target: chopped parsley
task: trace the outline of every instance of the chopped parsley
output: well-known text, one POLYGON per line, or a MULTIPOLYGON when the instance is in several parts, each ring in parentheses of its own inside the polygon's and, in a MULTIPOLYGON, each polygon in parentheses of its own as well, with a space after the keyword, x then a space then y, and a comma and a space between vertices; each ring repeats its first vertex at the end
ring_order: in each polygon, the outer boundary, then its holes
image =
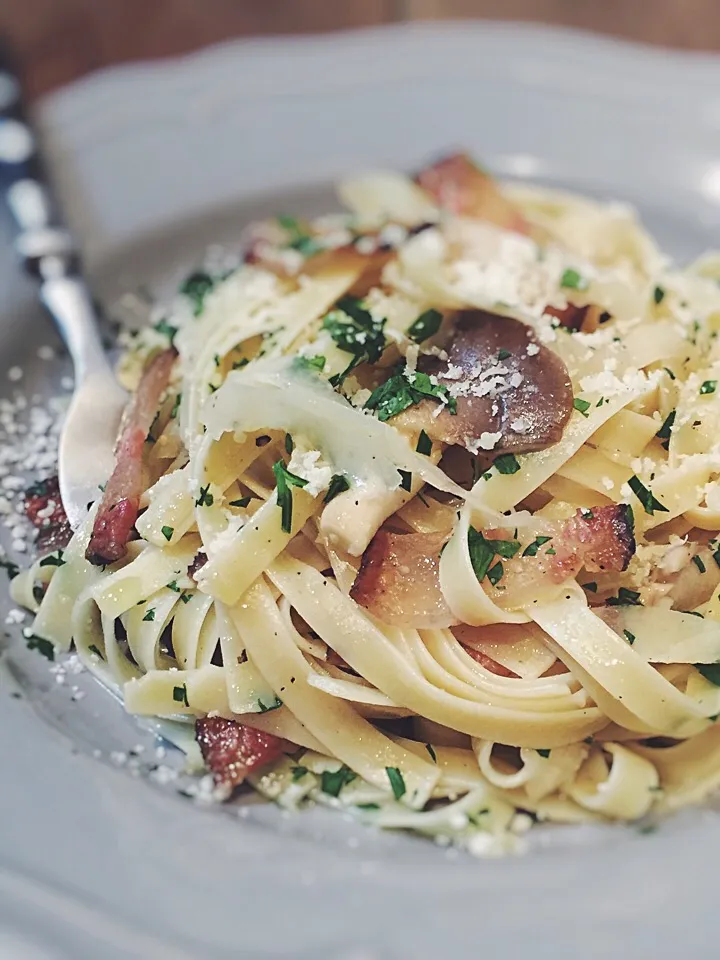
POLYGON ((408 471, 398 468, 398 472, 401 477, 400 487, 404 490, 410 492, 412 485, 412 473, 408 471))
POLYGON ((437 757, 434 749, 432 745, 428 743, 425 745, 427 751, 434 763, 437 763, 437 757))
POLYGON ((284 446, 286 451, 288 455, 292 455, 294 448, 294 442, 292 436, 287 432, 285 436, 284 446))
POLYGON ((0 569, 5 569, 7 575, 10 580, 14 579, 19 573, 19 569, 18 565, 13 562, 6 559, 0 559, 0 569))
POLYGON ((520 470, 520 466, 514 454, 504 454, 495 458, 493 465, 500 474, 509 475, 516 473, 520 470))
POLYGON ((627 630, 623 628, 623 633, 629 645, 633 644, 636 638, 634 634, 627 630))
POLYGON ((96 655, 99 659, 103 660, 104 658, 101 652, 97 646, 93 644, 88 647, 89 653, 96 655))
POLYGON ((628 589, 624 587, 619 587, 617 596, 613 597, 609 597, 606 601, 607 605, 615 606, 628 605, 642 605, 639 592, 628 589))
POLYGON ((406 794, 406 785, 402 774, 399 768, 395 767, 386 767, 385 769, 390 783, 395 800, 399 800, 406 794))
POLYGON ((170 419, 177 417, 181 401, 182 394, 180 392, 176 397, 172 408, 170 412, 170 419))
POLYGON ((550 541, 553 538, 549 536, 539 536, 523 550, 522 557, 533 557, 537 555, 540 546, 550 541))
POLYGON ((183 282, 180 287, 179 292, 184 295, 190 300, 193 307, 193 312, 196 317, 200 316, 203 312, 205 299, 214 286, 215 282, 213 278, 207 273, 203 271, 197 271, 190 274, 183 282))
POLYGON ((662 302, 665 297, 665 289, 659 286, 655 286, 653 293, 653 298, 656 305, 658 305, 662 302))
POLYGON ((161 532, 167 541, 171 540, 174 533, 174 528, 170 526, 161 526, 161 532))
POLYGON ((246 508, 252 500, 252 496, 246 496, 229 502, 229 506, 233 507, 246 508))
POLYGON ((707 380, 702 383, 699 391, 700 395, 706 395, 713 394, 716 392, 718 381, 716 380, 707 380))
POLYGON ((501 561, 499 561, 489 569, 487 573, 487 578, 493 586, 496 586, 502 578, 504 574, 504 568, 501 561))
POLYGON ((337 474, 332 476, 328 489, 323 502, 328 503, 341 493, 347 491, 351 485, 348 476, 337 474))
POLYGON ((185 707, 189 707, 186 684, 182 684, 181 686, 173 686, 173 701, 180 703, 185 707))
POLYGON ((308 481, 288 471, 283 461, 279 460, 272 467, 276 479, 277 499, 278 505, 281 509, 281 527, 284 532, 291 533, 292 527, 292 515, 293 503, 291 486, 300 487, 305 487, 308 481))
POLYGON ((187 593, 183 591, 180 595, 180 599, 183 603, 187 604, 192 598, 192 594, 187 593))
POLYGON ((54 555, 50 555, 42 559, 39 563, 39 567, 52 566, 59 567, 65 564, 66 561, 63 558, 63 552, 60 548, 54 555))
POLYGON ((263 699, 258 699, 257 703, 259 712, 264 713, 280 708, 284 703, 276 696, 274 702, 267 705, 261 700, 263 699))
POLYGON ((286 230, 289 235, 287 247, 299 251, 306 259, 320 252, 324 249, 322 245, 304 229, 298 219, 294 217, 285 215, 277 216, 278 223, 286 230))
POLYGON ((668 508, 664 506, 640 480, 636 475, 629 479, 628 484, 635 495, 642 505, 647 514, 652 515, 656 512, 669 512, 668 508))
POLYGON ((36 635, 32 634, 25 638, 28 650, 37 650, 43 656, 50 661, 55 661, 55 649, 53 643, 36 635))
POLYGON ((588 411, 591 405, 589 401, 584 400, 580 398, 574 398, 573 405, 574 409, 581 413, 586 418, 589 416, 588 411))
POLYGON ((178 328, 168 323, 166 319, 164 318, 154 325, 153 329, 163 336, 167 336, 171 347, 174 343, 174 339, 178 331, 178 328))
POLYGON ((478 581, 482 581, 487 575, 494 586, 503 575, 503 567, 499 562, 493 566, 493 562, 496 556, 511 560, 522 546, 517 540, 493 540, 485 538, 481 532, 470 526, 468 533, 468 548, 471 562, 478 581))
POLYGON ((541 757, 545 758, 549 758, 549 757, 551 753, 551 749, 537 749, 537 751, 536 751, 541 757))
POLYGON ((673 371, 669 368, 667 367, 663 367, 664 370, 669 376, 672 381, 676 380, 676 376, 673 371))
POLYGON ((585 290, 588 286, 588 281, 576 270, 568 267, 564 272, 561 278, 560 285, 564 288, 580 290, 585 290))
POLYGON ((299 781, 301 779, 309 772, 307 767, 300 765, 291 767, 292 777, 292 781, 295 782, 299 781))
POLYGON ((498 361, 502 362, 503 361, 510 358, 512 355, 511 351, 504 349, 499 349, 497 357, 498 361))
POLYGON ((662 425, 655 435, 663 441, 661 445, 663 448, 667 450, 669 446, 669 442, 676 417, 676 410, 672 410, 665 419, 662 425))
POLYGON ((432 448, 432 442, 430 438, 424 430, 421 430, 416 447, 416 452, 425 455, 430 455, 432 448))
POLYGON ((167 588, 174 592, 178 593, 182 592, 180 588, 177 584, 177 580, 173 580, 167 584, 167 588))
POLYGON ((343 787, 357 779, 357 774, 346 765, 342 765, 337 771, 323 771, 321 775, 321 790, 330 796, 334 797, 338 797, 343 787))
POLYGON ((325 356, 320 355, 316 355, 311 357, 305 356, 297 356, 293 362, 293 366, 307 370, 313 370, 321 373, 323 372, 327 361, 325 356))
POLYGON ((408 329, 407 333, 409 337, 417 343, 421 343, 435 335, 439 329, 443 319, 442 315, 438 310, 430 309, 421 314, 411 325, 408 329))
POLYGON ((598 587, 597 583, 593 581, 585 583, 581 586, 586 590, 593 593, 597 593, 598 587))
POLYGON ((446 403, 451 414, 455 414, 457 410, 456 400, 450 396, 447 389, 439 384, 433 383, 427 374, 417 371, 408 376, 397 373, 390 377, 386 382, 375 389, 364 405, 368 409, 376 411, 379 420, 387 421, 425 398, 435 399, 446 403))
POLYGON ((339 349, 352 355, 352 359, 344 371, 331 377, 330 381, 333 386, 339 386, 352 369, 364 362, 373 363, 377 362, 385 349, 386 341, 384 333, 385 320, 376 320, 364 306, 361 300, 346 295, 338 301, 335 308, 323 318, 323 327, 329 334, 339 349))
POLYGON ((195 506, 212 506, 214 502, 214 496, 209 492, 210 488, 209 482, 205 487, 200 487, 200 496, 195 502, 195 506))
POLYGON ((356 804, 357 809, 368 811, 376 811, 380 809, 379 804, 371 802, 356 804))
POLYGON ((698 569, 702 574, 706 573, 706 567, 701 557, 696 554, 691 558, 693 563, 695 564, 698 569))
POLYGON ((146 612, 142 619, 145 621, 151 622, 155 620, 155 612, 156 612, 154 608, 149 608, 146 612))
POLYGON ((704 678, 716 686, 720 686, 720 663, 713 663, 711 664, 695 664, 696 668, 704 678))

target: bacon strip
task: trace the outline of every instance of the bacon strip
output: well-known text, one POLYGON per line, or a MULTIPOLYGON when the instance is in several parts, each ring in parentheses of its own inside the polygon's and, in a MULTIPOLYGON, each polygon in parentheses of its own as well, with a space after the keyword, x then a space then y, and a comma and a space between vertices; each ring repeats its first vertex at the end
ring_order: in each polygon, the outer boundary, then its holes
POLYGON ((171 348, 154 357, 146 368, 124 418, 124 424, 117 447, 115 467, 105 489, 85 557, 93 564, 102 565, 114 562, 124 557, 137 518, 143 486, 143 458, 144 444, 160 405, 161 398, 167 387, 177 352, 171 348))
POLYGON ((502 228, 525 234, 531 234, 531 228, 519 209, 504 196, 493 177, 479 167, 467 154, 459 153, 448 156, 421 170, 416 177, 416 181, 435 201, 438 205, 457 214, 484 220, 502 228))
POLYGON ((207 717, 196 721, 195 736, 206 764, 212 773, 216 784, 229 790, 239 785, 247 775, 279 758, 288 747, 288 742, 271 734, 257 730, 233 720, 217 717, 207 717))
POLYGON ((444 628, 456 622, 442 594, 439 577, 439 562, 441 550, 448 539, 448 533, 402 534, 380 529, 364 552, 360 569, 350 592, 352 598, 385 623, 422 628, 444 628))
POLYGON ((496 456, 505 453, 522 453, 541 450, 559 441, 572 412, 573 392, 567 368, 559 356, 537 341, 532 330, 520 321, 478 310, 468 310, 459 313, 452 342, 448 347, 448 361, 428 368, 456 399, 457 411, 454 416, 445 408, 437 417, 437 405, 431 401, 425 401, 401 415, 403 424, 416 429, 423 428, 432 439, 450 444, 464 445, 475 452, 487 451, 496 456), (482 436, 486 434, 500 434, 500 438, 483 446, 482 436))
MULTIPOLYGON (((504 569, 500 592, 485 580, 483 584, 494 601, 510 608, 520 607, 535 595, 542 595, 542 587, 562 582, 576 575, 583 566, 590 571, 625 570, 635 552, 632 515, 628 505, 610 505, 579 513, 567 522, 543 524, 543 535, 549 538, 533 555, 523 556, 521 549, 514 559, 502 561, 504 569)), ((352 598, 384 622, 400 626, 420 628, 443 628, 457 623, 446 603, 440 587, 439 570, 441 549, 447 539, 447 533, 399 534, 380 529, 364 553, 359 573, 350 592, 352 598)), ((506 531, 492 530, 484 532, 487 539, 507 539, 506 531)))
POLYGON ((65 548, 72 536, 72 531, 61 500, 58 476, 54 475, 34 484, 25 492, 25 515, 38 531, 36 545, 39 553, 49 552, 65 548))

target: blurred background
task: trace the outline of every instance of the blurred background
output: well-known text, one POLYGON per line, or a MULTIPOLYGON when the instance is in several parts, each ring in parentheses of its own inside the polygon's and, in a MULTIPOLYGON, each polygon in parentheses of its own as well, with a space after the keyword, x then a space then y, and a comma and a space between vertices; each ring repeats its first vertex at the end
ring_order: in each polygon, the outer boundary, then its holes
POLYGON ((701 50, 720 50, 720 0, 0 0, 0 36, 11 40, 32 96, 36 97, 93 70, 125 61, 176 55, 223 40, 243 36, 328 31, 412 20, 454 18, 516 19, 577 27, 648 43, 701 50))

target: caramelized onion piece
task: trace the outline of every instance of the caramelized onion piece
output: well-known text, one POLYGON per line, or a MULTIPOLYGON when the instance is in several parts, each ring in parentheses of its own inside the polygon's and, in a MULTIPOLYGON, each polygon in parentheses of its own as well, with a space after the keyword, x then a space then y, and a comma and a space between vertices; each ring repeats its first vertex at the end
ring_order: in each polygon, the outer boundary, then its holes
POLYGON ((561 358, 537 341, 532 330, 520 321, 478 310, 468 310, 459 314, 453 341, 448 348, 448 361, 433 370, 439 381, 456 399, 458 412, 454 415, 444 408, 437 417, 437 404, 428 401, 411 410, 405 420, 408 426, 424 429, 432 439, 466 446, 476 452, 486 450, 496 456, 505 453, 524 453, 545 449, 559 441, 572 412, 573 394, 569 374, 561 358), (487 445, 483 445, 483 434, 501 434, 494 441, 484 438, 487 445))
POLYGON ((545 313, 557 318, 564 327, 575 332, 592 333, 596 331, 600 325, 612 319, 611 314, 595 305, 578 306, 568 302, 567 307, 563 308, 550 306, 546 306, 545 313))
POLYGON ((493 177, 482 169, 466 154, 460 153, 448 156, 421 170, 416 177, 416 181, 440 206, 457 214, 484 220, 502 228, 525 234, 531 234, 530 226, 518 208, 504 196, 493 177))
POLYGON ((236 721, 219 717, 207 717, 196 721, 195 736, 206 764, 212 773, 216 784, 229 790, 240 784, 249 773, 278 759, 286 749, 292 749, 286 741, 271 734, 246 726, 236 721))
POLYGON ((450 536, 446 532, 402 534, 380 529, 364 552, 359 572, 351 589, 350 596, 373 615, 388 624, 420 628, 444 628, 456 622, 442 594, 439 577, 440 552, 450 536))
POLYGON ((125 556, 128 542, 132 535, 139 508, 140 498, 143 491, 143 459, 144 445, 166 389, 177 354, 173 348, 154 356, 145 370, 127 411, 116 452, 116 463, 103 495, 85 557, 93 564, 102 565, 114 562, 125 556))

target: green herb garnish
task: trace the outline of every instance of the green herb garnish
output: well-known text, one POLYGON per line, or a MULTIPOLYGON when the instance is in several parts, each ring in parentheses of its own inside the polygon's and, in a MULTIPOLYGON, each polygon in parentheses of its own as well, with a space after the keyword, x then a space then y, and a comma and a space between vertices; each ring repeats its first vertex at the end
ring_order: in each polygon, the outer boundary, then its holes
POLYGON ((443 316, 438 310, 430 309, 420 315, 407 330, 408 337, 418 343, 423 342, 436 334, 442 322, 443 316))
POLYGON ((309 772, 307 767, 300 765, 291 767, 292 777, 292 781, 295 782, 299 781, 301 779, 309 772))
POLYGON ((560 285, 564 288, 580 290, 585 290, 588 286, 588 281, 575 269, 570 268, 565 270, 561 278, 560 285))
POLYGON ((512 355, 511 351, 504 349, 500 349, 498 352, 497 359, 501 362, 505 360, 510 358, 512 355))
POLYGON ((426 398, 435 399, 446 403, 451 414, 456 414, 457 410, 456 400, 449 395, 447 388, 439 384, 434 384, 427 374, 417 371, 407 376, 398 373, 390 377, 386 382, 375 389, 364 405, 366 409, 376 410, 379 421, 386 421, 426 398))
POLYGON ((328 503, 341 493, 350 489, 351 484, 349 478, 344 475, 337 474, 332 476, 328 489, 323 502, 328 503))
POLYGON ((160 334, 168 337, 171 347, 174 343, 174 339, 178 331, 178 328, 168 323, 164 318, 154 325, 153 329, 160 334))
MULTIPOLYGON (((488 539, 479 531, 470 526, 468 533, 468 547, 472 566, 478 581, 482 581, 486 575, 490 578, 491 567, 496 556, 506 559, 511 559, 519 551, 521 544, 516 540, 494 540, 488 539)), ((499 564, 492 568, 492 576, 498 578, 490 581, 496 583, 503 574, 503 565, 499 564)))
POLYGON ((154 608, 149 608, 146 612, 142 619, 145 621, 151 622, 155 620, 155 612, 156 612, 154 608))
POLYGON ((182 684, 181 686, 173 686, 173 701, 180 703, 186 707, 189 707, 186 684, 182 684))
POLYGON ((636 638, 634 634, 624 628, 623 633, 629 645, 633 644, 636 638))
POLYGON ((50 661, 55 661, 55 649, 53 643, 36 635, 32 634, 25 637, 27 648, 30 650, 37 650, 43 656, 50 661))
POLYGON ((209 292, 213 289, 215 282, 213 278, 207 273, 203 271, 197 271, 190 274, 181 284, 179 292, 189 298, 193 307, 193 312, 196 317, 202 315, 205 300, 209 292))
POLYGON ((431 440, 424 430, 421 430, 416 447, 416 452, 429 456, 432 451, 432 442, 431 440))
POLYGON ((668 508, 664 506, 640 480, 636 475, 629 479, 628 484, 635 495, 642 505, 647 514, 652 515, 656 512, 669 512, 668 508))
POLYGON ((323 318, 323 329, 327 330, 333 340, 340 349, 352 355, 352 359, 344 371, 331 377, 330 381, 333 386, 339 386, 352 369, 364 362, 375 363, 381 356, 386 344, 384 332, 385 319, 377 321, 363 305, 362 300, 347 296, 340 299, 334 309, 323 318))
POLYGON ((691 558, 693 563, 695 564, 698 569, 702 574, 706 573, 706 567, 701 557, 696 554, 691 558))
POLYGON ((63 557, 63 552, 60 548, 54 555, 50 555, 42 559, 39 563, 40 567, 50 566, 59 567, 65 564, 63 557))
POLYGON ((434 749, 432 745, 428 743, 425 745, 426 749, 434 763, 437 763, 437 757, 434 749))
POLYGON ((662 425, 655 435, 659 438, 664 442, 660 445, 665 449, 668 450, 672 430, 676 417, 676 410, 672 410, 665 419, 662 425))
POLYGON ((210 488, 210 482, 204 487, 200 487, 200 496, 195 502, 195 506, 212 506, 214 502, 214 496, 209 492, 210 488))
POLYGON ((654 301, 656 305, 659 305, 663 300, 665 296, 665 290, 659 286, 655 286, 653 294, 654 301))
POLYGON ((493 465, 500 474, 509 475, 516 473, 520 470, 520 466, 514 454, 504 454, 495 458, 493 465))
POLYGON ((539 536, 525 548, 522 554, 523 557, 533 557, 537 555, 540 546, 550 541, 553 538, 549 536, 539 536))
POLYGON ((272 469, 276 480, 277 500, 278 505, 281 509, 281 527, 284 532, 291 533, 292 527, 292 515, 293 503, 291 486, 302 488, 306 486, 308 481, 288 471, 283 461, 279 460, 273 465, 272 469))
POLYGON ((412 485, 412 473, 408 471, 398 468, 398 472, 401 477, 400 487, 404 490, 410 492, 412 485))
POLYGON ((283 702, 279 698, 275 697, 275 701, 267 705, 261 700, 263 699, 258 699, 257 703, 259 712, 264 713, 277 709, 283 706, 283 702))
POLYGON ((294 442, 292 436, 287 432, 285 436, 284 446, 287 454, 292 455, 294 448, 294 442))
POLYGON ((101 652, 97 646, 93 644, 88 647, 89 653, 96 655, 99 659, 103 660, 104 658, 101 652))
POLYGON ((399 768, 395 767, 386 767, 385 769, 390 783, 395 800, 399 800, 406 794, 406 785, 402 774, 399 768))
POLYGON ((591 403, 587 401, 580 398, 574 398, 573 405, 574 409, 581 413, 586 419, 589 415, 587 411, 588 411, 591 405, 591 403))
POLYGON ((624 587, 619 587, 617 596, 613 597, 610 597, 605 601, 607 605, 615 606, 626 605, 642 605, 639 592, 628 589, 624 587))
POLYGON ((334 797, 338 797, 343 787, 353 781, 357 778, 357 774, 346 765, 342 765, 338 771, 323 771, 321 775, 321 790, 330 796, 334 797))
POLYGON ((171 540, 174 533, 174 528, 169 526, 161 526, 161 532, 167 541, 171 540))
POLYGON ((713 394, 716 392, 718 380, 707 380, 702 383, 699 391, 700 395, 706 395, 713 394))
POLYGON ((233 507, 246 508, 249 504, 253 498, 252 496, 246 496, 229 502, 229 506, 233 507))

